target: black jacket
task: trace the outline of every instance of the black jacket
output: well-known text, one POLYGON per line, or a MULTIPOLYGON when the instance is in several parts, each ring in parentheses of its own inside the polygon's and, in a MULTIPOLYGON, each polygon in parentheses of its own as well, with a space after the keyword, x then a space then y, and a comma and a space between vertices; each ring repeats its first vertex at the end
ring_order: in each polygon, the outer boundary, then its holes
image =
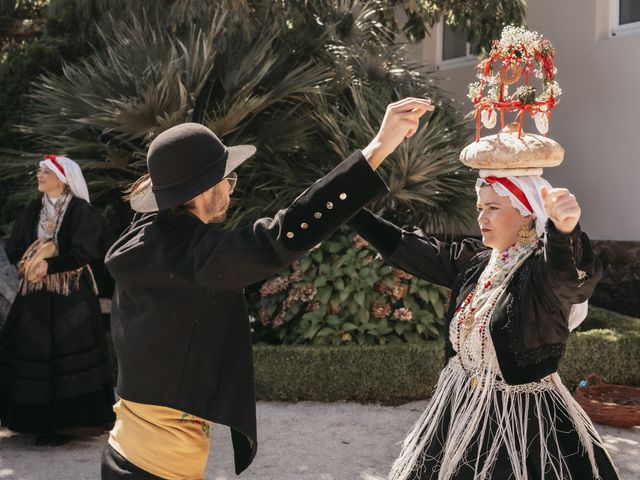
MULTIPOLYGON (((58 255, 47 259, 49 274, 59 273, 74 270, 88 264, 97 258, 98 245, 101 232, 100 215, 86 200, 73 196, 65 212, 57 235, 58 247, 58 255)), ((26 205, 16 220, 10 236, 5 245, 5 249, 8 259, 12 264, 17 265, 28 246, 36 240, 39 217, 42 206, 42 196, 26 205)))
MULTIPOLYGON (((548 220, 544 242, 540 242, 538 248, 517 271, 495 308, 489 326, 499 365, 505 381, 510 384, 522 384, 536 381, 557 370, 569 334, 568 321, 571 306, 588 300, 601 276, 601 265, 593 253, 589 239, 578 227, 569 235, 557 231, 553 223, 548 220)), ((418 277, 452 289, 450 304, 446 316, 444 335, 446 361, 455 354, 449 339, 449 326, 456 309, 474 288, 492 253, 479 240, 466 239, 459 243, 446 243, 425 235, 419 229, 409 232, 397 227, 364 209, 350 221, 361 236, 371 243, 390 263, 418 277)))
POLYGON ((133 228, 118 241, 106 258, 106 264, 116 282, 112 308, 112 333, 118 360, 118 395, 127 400, 170 407, 231 427, 237 474, 248 467, 255 455, 257 447, 252 348, 248 315, 243 292, 245 287, 280 271, 328 235, 371 200, 387 191, 385 183, 371 168, 360 152, 356 152, 302 194, 285 210, 279 211, 274 218, 263 218, 244 228, 227 230, 217 225, 205 224, 191 215, 163 211, 141 228, 133 228))

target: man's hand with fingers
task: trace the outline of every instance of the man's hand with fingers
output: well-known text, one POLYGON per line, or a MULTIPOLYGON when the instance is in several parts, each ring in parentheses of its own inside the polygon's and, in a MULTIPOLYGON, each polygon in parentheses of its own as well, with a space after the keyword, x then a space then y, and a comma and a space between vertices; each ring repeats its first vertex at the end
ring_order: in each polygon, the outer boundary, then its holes
POLYGON ((581 213, 580 207, 574 195, 564 188, 555 188, 549 189, 544 186, 541 190, 541 194, 546 212, 558 231, 567 234, 573 232, 579 220, 581 213))
POLYGON ((431 103, 429 99, 407 98, 388 105, 380 128, 377 134, 368 146, 361 151, 369 163, 374 170, 378 167, 387 156, 393 152, 403 139, 408 138, 415 134, 419 126, 419 120, 426 112, 433 111, 435 107, 431 103))

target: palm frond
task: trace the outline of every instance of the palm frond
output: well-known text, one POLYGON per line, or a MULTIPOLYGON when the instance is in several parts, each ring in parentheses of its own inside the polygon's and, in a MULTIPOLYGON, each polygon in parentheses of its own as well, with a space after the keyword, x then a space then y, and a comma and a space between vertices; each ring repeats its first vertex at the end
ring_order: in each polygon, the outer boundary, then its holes
MULTIPOLYGON (((394 43, 383 1, 373 0, 318 0, 307 2, 275 2, 268 0, 186 0, 182 2, 161 1, 123 8, 117 18, 108 16, 104 0, 97 1, 102 21, 95 26, 100 38, 92 55, 65 65, 60 75, 43 74, 32 88, 28 120, 18 127, 42 153, 66 153, 81 164, 94 198, 112 198, 146 172, 146 149, 156 135, 173 125, 190 120, 208 125, 227 144, 254 143, 259 153, 239 169, 240 180, 230 220, 235 225, 278 210, 354 150, 365 147, 376 133, 388 103, 406 96, 427 96, 439 105, 436 113, 425 119, 420 131, 401 145, 379 170, 392 191, 372 206, 401 223, 416 223, 432 231, 451 232, 470 219, 473 178, 459 164, 456 157, 470 134, 460 113, 416 63, 407 59, 403 47, 394 43)), ((17 182, 12 199, 35 190, 26 180, 40 156, 0 150, 0 178, 25 181, 22 190, 17 182)))

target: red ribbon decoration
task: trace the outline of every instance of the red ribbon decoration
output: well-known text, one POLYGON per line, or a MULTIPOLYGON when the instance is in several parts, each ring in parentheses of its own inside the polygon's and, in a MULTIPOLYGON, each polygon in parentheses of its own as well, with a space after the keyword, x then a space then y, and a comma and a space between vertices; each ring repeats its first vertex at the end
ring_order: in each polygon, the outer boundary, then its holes
POLYGON ((44 159, 47 160, 51 161, 54 165, 62 174, 66 178, 65 172, 63 167, 62 166, 57 160, 57 156, 52 154, 44 155, 44 159))
POLYGON ((499 183, 509 190, 527 209, 533 215, 533 209, 530 204, 525 194, 520 188, 507 178, 501 177, 489 176, 484 179, 489 184, 499 183))
MULTIPOLYGON (((514 98, 514 94, 508 99, 503 98, 504 84, 502 84, 498 101, 490 100, 484 96, 483 92, 486 86, 486 80, 482 78, 480 84, 480 94, 472 100, 475 107, 476 141, 480 141, 481 119, 481 110, 499 110, 501 118, 501 128, 504 128, 504 113, 518 111, 520 116, 518 137, 521 137, 523 132, 522 128, 525 112, 534 117, 537 112, 544 112, 549 120, 554 107, 559 101, 552 95, 544 101, 535 101, 526 105, 514 98)), ((490 75, 495 62, 500 61, 505 65, 518 63, 523 64, 525 76, 524 84, 529 85, 529 73, 533 67, 532 59, 540 62, 547 81, 554 81, 554 69, 553 62, 555 51, 547 40, 543 40, 541 51, 536 49, 532 52, 527 51, 523 44, 519 47, 522 54, 519 58, 511 49, 507 55, 499 51, 499 40, 493 40, 492 49, 489 57, 479 63, 476 68, 486 77, 490 75)))

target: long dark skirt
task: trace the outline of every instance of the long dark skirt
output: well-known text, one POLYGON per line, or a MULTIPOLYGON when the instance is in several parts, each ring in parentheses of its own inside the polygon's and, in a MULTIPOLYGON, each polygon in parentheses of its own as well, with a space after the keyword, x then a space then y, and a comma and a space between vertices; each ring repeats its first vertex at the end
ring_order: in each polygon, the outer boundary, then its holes
MULTIPOLYGON (((581 443, 572 420, 561 407, 553 410, 553 417, 539 419, 532 402, 527 417, 528 427, 526 428, 529 448, 526 454, 526 475, 529 480, 552 479, 592 480, 596 478, 587 454, 581 443), (546 446, 550 451, 561 452, 565 466, 553 472, 551 465, 546 465, 544 473, 541 471, 540 458, 541 441, 546 441, 546 446), (554 427, 556 434, 554 438, 541 439, 539 425, 541 421, 554 427)), ((422 454, 420 467, 416 468, 411 475, 410 480, 438 480, 443 460, 443 445, 452 422, 457 420, 451 418, 450 408, 444 408, 443 415, 438 418, 437 435, 422 454)), ((458 471, 454 476, 455 480, 478 480, 475 467, 476 459, 486 458, 485 448, 478 456, 478 443, 486 446, 491 445, 496 438, 494 433, 497 420, 490 423, 483 442, 477 442, 466 453, 458 471)), ((487 480, 512 480, 516 478, 504 444, 500 449, 493 468, 487 480)), ((593 444, 595 461, 599 471, 599 475, 602 480, 618 480, 619 478, 608 454, 599 446, 593 444)), ((555 401, 549 396, 546 400, 551 404, 555 401)))
POLYGON ((77 290, 66 296, 45 291, 39 291, 17 296, 0 337, 0 421, 2 426, 21 433, 42 433, 88 429, 95 434, 110 427, 115 418, 112 408, 114 401, 111 369, 106 346, 106 334, 103 328, 98 299, 92 290, 85 273, 77 290))

